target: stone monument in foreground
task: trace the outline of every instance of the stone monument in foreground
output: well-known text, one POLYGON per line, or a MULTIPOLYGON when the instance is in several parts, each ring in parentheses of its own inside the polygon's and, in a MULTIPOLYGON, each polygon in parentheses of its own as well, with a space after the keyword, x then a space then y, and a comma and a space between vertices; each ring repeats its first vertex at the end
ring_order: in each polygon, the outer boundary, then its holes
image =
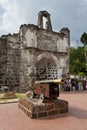
POLYGON ((60 79, 65 76, 69 71, 69 57, 70 37, 70 32, 68 28, 62 28, 60 32, 53 32, 50 18, 50 14, 46 11, 40 11, 38 15, 38 22, 37 26, 32 24, 26 25, 22 25, 20 28, 19 35, 20 43, 22 44, 21 49, 21 85, 26 86, 30 89, 30 88, 33 89, 32 97, 27 99, 20 99, 18 104, 21 109, 30 117, 32 118, 47 117, 55 115, 59 115, 59 114, 68 112, 68 102, 63 100, 59 100, 57 97, 59 96, 59 81, 55 83, 54 82, 58 79, 60 79), (45 28, 42 26, 44 26, 43 21, 43 17, 47 18, 46 19, 45 28))

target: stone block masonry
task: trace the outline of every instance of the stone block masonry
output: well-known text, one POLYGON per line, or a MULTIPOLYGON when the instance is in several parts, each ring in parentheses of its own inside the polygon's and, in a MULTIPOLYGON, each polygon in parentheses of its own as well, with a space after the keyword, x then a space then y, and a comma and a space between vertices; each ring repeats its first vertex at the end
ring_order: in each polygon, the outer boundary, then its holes
POLYGON ((17 40, 17 38, 9 37, 8 39, 2 38, 0 38, 0 86, 7 86, 10 88, 8 89, 14 90, 15 88, 15 87, 19 86, 19 82, 20 68, 20 58, 21 60, 20 56, 21 52, 20 51, 19 44, 17 40))

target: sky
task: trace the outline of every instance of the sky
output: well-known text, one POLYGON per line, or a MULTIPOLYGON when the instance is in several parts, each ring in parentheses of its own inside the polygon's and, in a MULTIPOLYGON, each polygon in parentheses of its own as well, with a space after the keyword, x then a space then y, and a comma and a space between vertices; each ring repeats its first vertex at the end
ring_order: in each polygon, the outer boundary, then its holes
POLYGON ((51 16, 51 20, 53 31, 59 32, 61 29, 61 28, 65 27, 69 28, 70 32, 70 45, 74 47, 76 47, 82 45, 80 41, 80 39, 81 35, 85 32, 87 32, 87 0, 0 0, 0 35, 11 33, 18 33, 19 29, 22 24, 33 24, 37 25, 38 13, 41 11, 45 10, 49 12, 51 16))

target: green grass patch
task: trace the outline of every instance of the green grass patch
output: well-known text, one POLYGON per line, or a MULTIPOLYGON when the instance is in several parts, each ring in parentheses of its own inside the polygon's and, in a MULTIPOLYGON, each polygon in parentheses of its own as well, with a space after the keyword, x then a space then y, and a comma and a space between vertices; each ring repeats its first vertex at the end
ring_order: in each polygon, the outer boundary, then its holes
POLYGON ((14 98, 6 98, 4 97, 5 93, 0 93, 0 103, 8 101, 15 101, 20 99, 21 98, 27 98, 26 93, 15 93, 16 97, 14 98))
POLYGON ((16 94, 16 98, 20 99, 21 98, 27 98, 26 94, 24 93, 14 93, 16 94))

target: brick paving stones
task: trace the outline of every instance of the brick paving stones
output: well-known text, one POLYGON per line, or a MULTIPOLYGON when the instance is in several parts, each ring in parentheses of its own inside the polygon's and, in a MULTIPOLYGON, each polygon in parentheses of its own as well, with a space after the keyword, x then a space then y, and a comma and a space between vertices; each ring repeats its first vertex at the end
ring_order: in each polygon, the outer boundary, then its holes
POLYGON ((66 114, 59 116, 54 116, 49 118, 35 119, 30 119, 24 112, 20 110, 17 103, 1 104, 0 105, 0 130, 87 130, 87 91, 83 91, 85 92, 68 92, 60 93, 60 97, 58 98, 66 100, 69 102, 69 112, 66 114))

